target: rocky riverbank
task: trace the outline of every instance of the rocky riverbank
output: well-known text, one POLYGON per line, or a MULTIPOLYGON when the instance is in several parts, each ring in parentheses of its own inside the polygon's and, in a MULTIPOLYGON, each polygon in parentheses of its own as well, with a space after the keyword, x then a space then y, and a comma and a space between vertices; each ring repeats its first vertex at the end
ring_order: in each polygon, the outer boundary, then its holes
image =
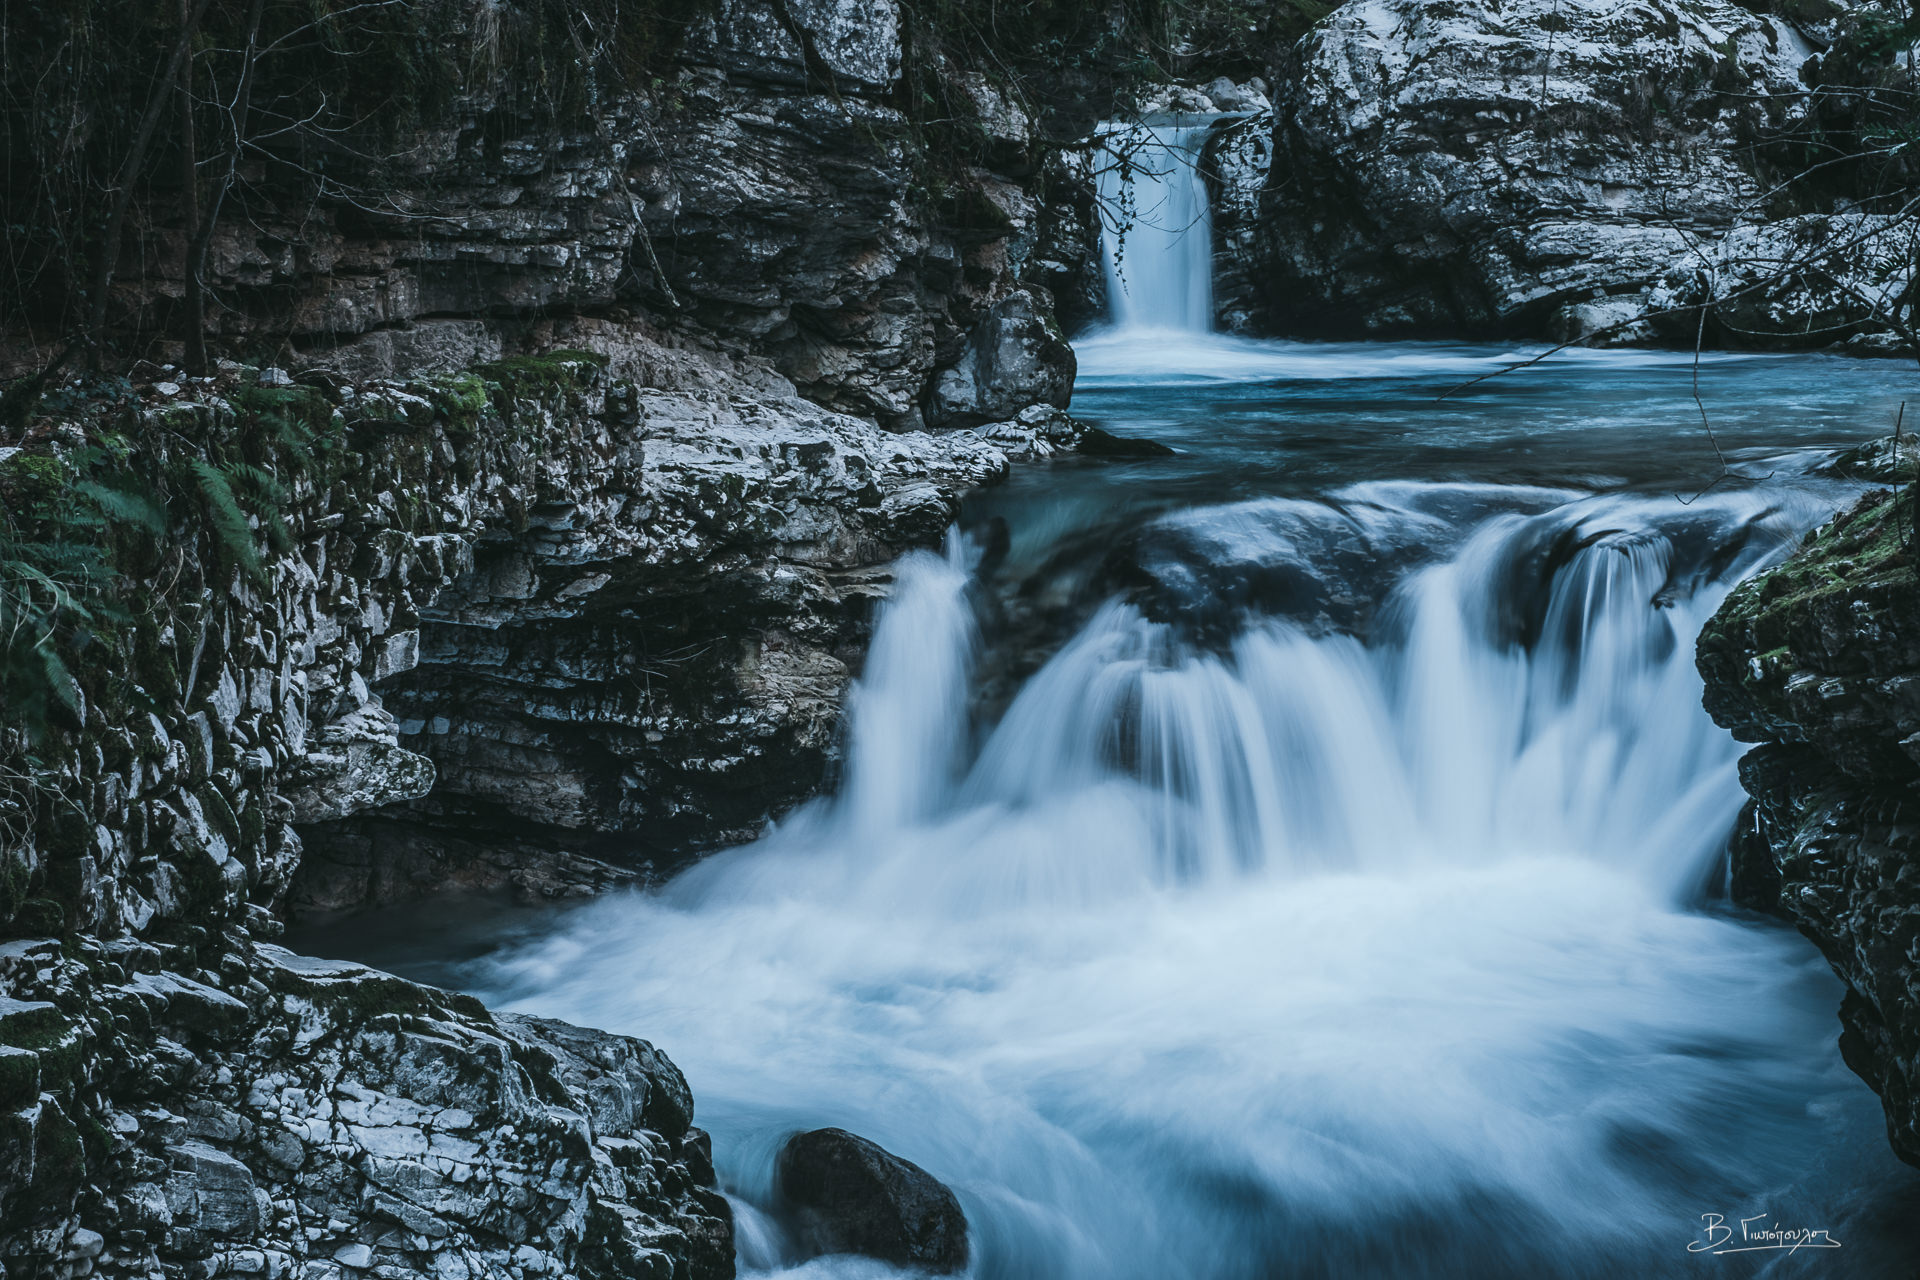
POLYGON ((965 489, 1003 477, 1013 457, 1072 447, 1079 426, 1053 408, 938 436, 890 433, 769 387, 714 353, 680 349, 686 386, 635 386, 590 351, 505 361, 455 375, 355 384, 233 367, 218 378, 143 385, 41 414, 0 462, 8 508, 52 541, 86 532, 110 549, 92 615, 119 623, 82 649, 38 732, 62 753, 8 775, 5 996, 7 1102, 22 1158, 0 1208, 9 1259, 23 1269, 107 1257, 113 1274, 196 1266, 320 1275, 365 1268, 388 1249, 465 1257, 471 1273, 627 1274, 650 1249, 710 1275, 731 1266, 725 1208, 686 1146, 691 1103, 671 1066, 630 1041, 492 1020, 479 1007, 365 972, 325 971, 265 946, 289 905, 345 907, 458 884, 574 893, 661 869, 629 856, 596 858, 596 837, 674 851, 740 836, 817 785, 833 746, 837 707, 893 556, 939 538, 965 489), (672 1117, 607 1114, 598 1086, 567 1085, 569 1053, 642 1062, 677 1099, 672 1117), (361 1110, 406 1132, 359 1133, 361 1110))
POLYGON ((1709 710, 1718 722, 1755 747, 1741 762, 1742 781, 1751 796, 1732 846, 1734 898, 1744 905, 1786 916, 1816 943, 1848 987, 1840 1012, 1842 1050, 1848 1064, 1881 1095, 1893 1149, 1910 1163, 1920 1164, 1920 885, 1914 873, 1920 826, 1920 587, 1913 537, 1912 454, 1907 451, 1896 474, 1890 441, 1842 460, 1848 472, 1896 481, 1899 488, 1875 490, 1810 538, 1787 562, 1742 584, 1706 628, 1697 647, 1709 710))
MULTIPOLYGON (((232 32, 196 53, 208 79, 241 74, 243 106, 201 131, 200 206, 169 176, 142 183, 122 221, 98 316, 45 210, 20 208, 53 256, 0 326, 0 369, 17 374, 0 435, 7 722, 0 737, 0 1089, 9 1165, 0 1181, 0 1254, 9 1275, 727 1275, 732 1229, 677 1071, 642 1043, 518 1019, 360 969, 312 964, 271 945, 289 910, 352 908, 454 886, 566 895, 664 874, 705 848, 746 838, 821 783, 836 747, 839 706, 896 555, 938 541, 966 490, 1077 441, 1083 429, 1063 413, 1075 371, 1050 289, 1087 296, 1098 236, 1086 179, 970 48, 898 8, 747 0, 652 10, 602 31, 587 8, 440 1, 356 10, 307 27, 232 32), (216 366, 189 378, 180 327, 196 281, 216 366)), ((72 139, 79 166, 124 145, 87 127, 72 139)), ((73 37, 52 14, 14 49, 73 37)), ((72 83, 111 117, 110 89, 72 83)))

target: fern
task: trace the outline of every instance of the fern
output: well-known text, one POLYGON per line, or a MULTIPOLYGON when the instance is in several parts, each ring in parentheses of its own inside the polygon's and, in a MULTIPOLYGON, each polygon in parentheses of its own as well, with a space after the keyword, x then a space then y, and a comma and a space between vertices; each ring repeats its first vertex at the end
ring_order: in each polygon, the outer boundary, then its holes
POLYGON ((193 459, 188 464, 197 482, 208 509, 211 526, 219 546, 231 561, 256 581, 264 582, 265 573, 247 516, 237 500, 227 476, 222 470, 203 460, 193 459))
POLYGON ((92 502, 109 521, 134 526, 158 538, 167 534, 168 522, 164 508, 149 496, 111 487, 95 481, 85 480, 71 486, 76 493, 92 502))

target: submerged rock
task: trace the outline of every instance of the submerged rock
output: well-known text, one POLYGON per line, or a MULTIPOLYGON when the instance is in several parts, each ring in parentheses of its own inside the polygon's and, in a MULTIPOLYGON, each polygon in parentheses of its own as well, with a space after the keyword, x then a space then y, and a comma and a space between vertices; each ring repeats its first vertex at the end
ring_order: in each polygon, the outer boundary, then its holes
POLYGON ((921 1168, 856 1135, 834 1127, 795 1135, 781 1150, 777 1165, 778 1192, 795 1213, 803 1241, 817 1253, 851 1252, 939 1273, 963 1270, 969 1257, 966 1219, 953 1192, 921 1168))

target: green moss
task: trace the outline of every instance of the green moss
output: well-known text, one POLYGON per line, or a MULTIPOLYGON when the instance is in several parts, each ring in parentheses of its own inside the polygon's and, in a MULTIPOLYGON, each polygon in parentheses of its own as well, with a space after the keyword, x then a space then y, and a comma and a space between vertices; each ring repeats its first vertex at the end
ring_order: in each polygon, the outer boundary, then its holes
POLYGON ((30 1104, 40 1091, 40 1068, 37 1055, 23 1050, 14 1052, 0 1052, 0 1112, 13 1111, 30 1104))
POLYGON ((607 356, 583 350, 562 349, 543 354, 513 357, 479 366, 477 373, 515 395, 543 396, 556 391, 572 390, 584 385, 609 363, 607 356))
MULTIPOLYGON (((1892 584, 1908 590, 1920 589, 1907 539, 1912 512, 1910 495, 1878 490, 1866 494, 1855 507, 1808 535, 1794 554, 1778 565, 1738 586, 1702 632, 1701 645, 1704 651, 1757 652, 1762 679, 1792 665, 1789 640, 1797 621, 1829 599, 1852 599, 1892 584)), ((1755 673, 1749 668, 1741 678, 1750 683, 1755 673)))
POLYGON ((60 458, 45 454, 19 453, 0 463, 0 492, 15 519, 37 521, 53 517, 64 500, 70 479, 67 468, 60 458))

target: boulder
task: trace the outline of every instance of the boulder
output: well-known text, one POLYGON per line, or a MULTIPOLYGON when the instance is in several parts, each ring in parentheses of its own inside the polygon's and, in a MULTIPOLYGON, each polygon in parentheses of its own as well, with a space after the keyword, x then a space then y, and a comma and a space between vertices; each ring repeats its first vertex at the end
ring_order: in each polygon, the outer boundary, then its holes
POLYGON ((1068 405, 1077 368, 1074 354, 1045 302, 1023 288, 996 302, 973 328, 960 361, 942 373, 933 387, 926 415, 935 426, 967 426, 1008 419, 1029 405, 1046 404, 1062 408, 1068 405))
POLYGON ((1468 0, 1440 5, 1414 0, 1358 0, 1339 9, 1300 45, 1276 101, 1273 176, 1264 195, 1259 281, 1263 326, 1298 334, 1543 333, 1582 324, 1560 313, 1607 298, 1641 295, 1702 242, 1759 215, 1763 185, 1741 163, 1747 145, 1789 126, 1807 110, 1801 71, 1814 49, 1787 21, 1715 0, 1623 6, 1611 0, 1468 0))
POLYGON ((956 1272, 965 1267, 968 1256, 967 1221, 954 1194, 923 1169, 846 1130, 828 1128, 795 1135, 781 1150, 777 1169, 779 1193, 796 1217, 801 1240, 818 1253, 855 1253, 936 1272, 956 1272))

